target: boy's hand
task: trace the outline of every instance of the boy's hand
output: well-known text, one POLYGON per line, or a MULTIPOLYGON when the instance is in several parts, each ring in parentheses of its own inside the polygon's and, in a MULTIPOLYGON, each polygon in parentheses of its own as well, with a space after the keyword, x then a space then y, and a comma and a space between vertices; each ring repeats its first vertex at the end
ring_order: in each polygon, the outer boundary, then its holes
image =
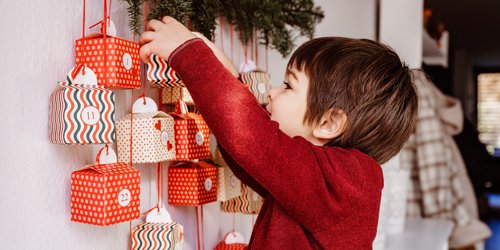
POLYGON ((142 34, 139 41, 141 45, 140 54, 141 59, 145 62, 149 62, 150 55, 155 54, 166 60, 174 50, 188 40, 198 37, 193 34, 183 25, 173 18, 168 16, 164 16, 161 21, 157 20, 150 20, 147 27, 147 31, 142 34))

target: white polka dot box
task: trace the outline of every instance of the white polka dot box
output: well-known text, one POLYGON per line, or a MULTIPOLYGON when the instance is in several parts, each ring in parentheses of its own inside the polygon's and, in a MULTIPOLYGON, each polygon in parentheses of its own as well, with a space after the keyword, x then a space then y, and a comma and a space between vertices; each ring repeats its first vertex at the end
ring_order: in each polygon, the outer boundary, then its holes
POLYGON ((193 100, 190 94, 187 89, 187 88, 183 87, 181 88, 163 88, 161 94, 161 100, 162 104, 171 104, 175 105, 178 100, 181 100, 188 105, 195 105, 193 100))
POLYGON ((147 79, 149 83, 150 83, 152 87, 164 88, 168 88, 185 87, 185 86, 180 77, 170 66, 167 61, 156 55, 152 54, 150 57, 150 61, 147 64, 147 79))
POLYGON ((76 57, 76 64, 84 64, 93 70, 97 76, 99 84, 112 89, 135 89, 141 87, 140 76, 139 44, 119 38, 110 36, 104 37, 89 37, 80 39, 76 41, 75 51, 76 57))
POLYGON ((69 144, 111 143, 115 141, 115 96, 113 92, 95 84, 96 84, 95 76, 91 70, 82 65, 76 69, 72 69, 68 75, 68 82, 59 82, 54 91, 50 96, 49 109, 49 139, 50 143, 69 144))
POLYGON ((135 227, 131 234, 131 250, 142 250, 146 249, 151 250, 159 249, 166 250, 182 250, 183 242, 183 226, 179 224, 174 222, 166 223, 156 223, 144 222, 135 227))
POLYGON ((178 162, 168 168, 168 203, 171 205, 177 205, 196 206, 216 201, 217 199, 217 177, 216 168, 214 165, 202 161, 198 162, 178 162))
POLYGON ((175 125, 174 129, 175 133, 176 155, 176 160, 179 161, 188 160, 205 159, 210 158, 210 152, 209 129, 207 125, 201 116, 197 114, 187 112, 187 105, 181 101, 178 102, 182 104, 177 105, 183 108, 176 108, 178 111, 169 113, 174 119, 175 125))
POLYGON ((72 173, 71 178, 71 221, 97 225, 104 226, 110 225, 139 218, 140 214, 140 171, 125 163, 113 163, 111 164, 101 164, 85 167, 72 173))
POLYGON ((221 210, 225 212, 237 213, 250 214, 259 214, 260 210, 263 203, 263 200, 258 194, 245 184, 241 183, 241 190, 242 194, 239 196, 230 200, 221 202, 221 210))
POLYGON ((241 182, 234 174, 226 163, 221 154, 218 148, 216 148, 213 159, 219 166, 217 167, 218 187, 218 198, 217 196, 218 201, 225 201, 237 197, 241 195, 241 182))
POLYGON ((271 82, 269 73, 261 71, 251 71, 249 72, 241 73, 240 76, 241 80, 249 89, 254 95, 259 103, 260 104, 267 104, 269 101, 268 94, 271 88, 271 82))
POLYGON ((176 156, 176 145, 174 129, 174 119, 169 115, 160 111, 154 112, 128 114, 116 122, 118 157, 119 161, 130 162, 130 153, 132 153, 132 163, 153 163, 173 160, 176 156), (132 134, 132 145, 131 142, 131 132, 132 134))

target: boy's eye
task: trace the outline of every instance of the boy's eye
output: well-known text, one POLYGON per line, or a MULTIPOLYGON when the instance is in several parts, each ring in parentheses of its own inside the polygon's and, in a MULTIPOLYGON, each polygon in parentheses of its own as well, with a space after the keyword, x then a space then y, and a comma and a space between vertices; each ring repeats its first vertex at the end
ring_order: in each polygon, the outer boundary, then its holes
POLYGON ((289 83, 285 81, 283 81, 284 86, 285 84, 285 89, 291 89, 291 87, 289 83))

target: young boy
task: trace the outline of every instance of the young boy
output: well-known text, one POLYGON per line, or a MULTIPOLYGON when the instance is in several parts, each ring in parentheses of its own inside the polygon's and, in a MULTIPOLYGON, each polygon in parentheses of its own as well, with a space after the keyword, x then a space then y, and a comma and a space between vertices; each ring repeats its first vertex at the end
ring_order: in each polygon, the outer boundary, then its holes
POLYGON ((162 21, 154 20, 150 21, 147 32, 143 33, 140 40, 143 45, 140 52, 142 60, 147 61, 150 54, 154 53, 166 59, 182 78, 204 118, 216 137, 224 157, 237 177, 261 195, 265 200, 253 231, 248 249, 371 249, 376 232, 383 179, 380 166, 398 152, 413 130, 417 106, 417 98, 408 69, 391 49, 373 41, 331 37, 311 40, 297 49, 289 61, 283 85, 271 91, 267 112, 259 106, 254 97, 219 61, 217 57, 224 59, 215 48, 213 52, 202 39, 196 37, 177 21, 166 16, 162 21))

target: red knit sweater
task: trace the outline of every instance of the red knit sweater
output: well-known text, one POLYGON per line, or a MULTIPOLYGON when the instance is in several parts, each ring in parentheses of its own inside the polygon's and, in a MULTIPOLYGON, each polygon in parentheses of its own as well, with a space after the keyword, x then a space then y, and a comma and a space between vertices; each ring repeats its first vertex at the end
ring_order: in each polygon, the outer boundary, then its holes
POLYGON ((291 138, 279 130, 277 122, 272 121, 266 111, 261 108, 254 97, 243 84, 227 71, 201 39, 196 38, 186 42, 175 50, 169 58, 170 65, 178 72, 192 96, 200 112, 215 136, 226 160, 236 176, 266 199, 253 229, 249 249, 372 249, 372 242, 376 234, 381 193, 383 181, 381 168, 373 159, 355 149, 316 146, 301 137, 291 138))

